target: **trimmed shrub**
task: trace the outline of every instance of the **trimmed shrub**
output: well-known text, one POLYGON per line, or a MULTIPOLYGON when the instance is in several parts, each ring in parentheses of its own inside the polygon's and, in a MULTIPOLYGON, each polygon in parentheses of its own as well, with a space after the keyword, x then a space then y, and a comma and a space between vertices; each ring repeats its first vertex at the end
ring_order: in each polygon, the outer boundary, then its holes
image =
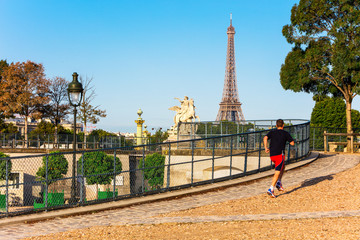
POLYGON ((162 155, 158 153, 155 153, 148 155, 145 157, 145 161, 143 162, 144 158, 140 160, 138 168, 143 169, 144 177, 148 182, 152 190, 159 189, 163 186, 164 180, 164 172, 165 156, 162 155))
MULTIPOLYGON (((88 152, 84 153, 84 174, 86 177, 86 181, 88 185, 97 184, 110 184, 114 176, 113 174, 114 170, 114 157, 111 155, 107 155, 105 152, 99 151, 95 152, 88 152), (88 176, 90 175, 96 175, 94 176, 88 176)), ((121 172, 122 168, 122 165, 118 157, 116 157, 116 172, 121 172)), ((81 170, 82 168, 81 164, 83 160, 83 157, 81 157, 78 162, 78 174, 81 174, 81 170)))
MULTIPOLYGON (((6 161, 0 159, 0 180, 5 180, 6 178, 6 161)), ((10 174, 12 167, 11 161, 8 161, 8 171, 10 174)), ((0 153, 0 158, 3 158, 10 157, 10 156, 1 152, 0 153)))
MULTIPOLYGON (((59 151, 53 151, 55 152, 51 152, 48 156, 48 178, 49 184, 56 182, 58 179, 65 178, 63 177, 67 174, 68 168, 68 162, 62 153, 61 155, 59 151)), ((42 160, 43 160, 43 164, 42 165, 38 170, 36 174, 41 181, 45 181, 46 179, 46 163, 47 159, 45 155, 42 160)))

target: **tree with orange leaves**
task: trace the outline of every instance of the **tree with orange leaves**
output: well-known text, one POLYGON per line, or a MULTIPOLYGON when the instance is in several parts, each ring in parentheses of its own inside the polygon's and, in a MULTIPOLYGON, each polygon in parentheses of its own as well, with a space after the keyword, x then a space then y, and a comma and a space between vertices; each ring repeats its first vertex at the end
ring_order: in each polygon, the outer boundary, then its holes
POLYGON ((14 114, 18 114, 25 118, 25 144, 27 145, 28 122, 29 118, 40 118, 42 113, 38 110, 42 108, 41 107, 49 102, 48 91, 49 93, 48 86, 49 82, 45 77, 43 65, 29 61, 23 62, 12 63, 2 71, 2 80, 0 83, 0 111, 6 116, 11 116, 14 114))

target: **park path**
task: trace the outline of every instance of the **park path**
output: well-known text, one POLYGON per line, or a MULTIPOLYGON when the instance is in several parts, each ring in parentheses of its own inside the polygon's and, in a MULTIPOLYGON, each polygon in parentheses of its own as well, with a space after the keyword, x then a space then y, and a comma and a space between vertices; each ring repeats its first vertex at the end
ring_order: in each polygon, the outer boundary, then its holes
MULTIPOLYGON (((346 211, 312 212, 248 215, 218 216, 165 217, 151 218, 158 215, 227 201, 263 194, 266 190, 271 179, 268 177, 250 183, 226 188, 201 194, 192 195, 176 199, 152 202, 119 209, 112 210, 78 216, 48 220, 30 224, 22 223, 0 227, 0 240, 19 239, 35 236, 97 226, 101 226, 131 224, 137 224, 177 222, 181 223, 188 222, 202 222, 235 221, 262 220, 281 219, 315 218, 330 217, 355 216, 360 216, 360 210, 346 211)), ((337 155, 322 155, 315 161, 306 166, 296 169, 287 172, 283 180, 287 186, 292 186, 300 184, 311 179, 324 177, 341 172, 355 166, 360 163, 360 155, 337 155)))

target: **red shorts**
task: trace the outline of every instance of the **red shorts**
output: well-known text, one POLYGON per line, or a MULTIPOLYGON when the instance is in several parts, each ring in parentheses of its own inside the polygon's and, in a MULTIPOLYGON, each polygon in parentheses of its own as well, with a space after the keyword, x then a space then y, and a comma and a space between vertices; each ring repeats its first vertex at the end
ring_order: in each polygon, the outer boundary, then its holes
POLYGON ((285 155, 281 154, 280 155, 270 156, 271 161, 274 162, 275 166, 275 170, 277 171, 281 171, 284 167, 285 155))

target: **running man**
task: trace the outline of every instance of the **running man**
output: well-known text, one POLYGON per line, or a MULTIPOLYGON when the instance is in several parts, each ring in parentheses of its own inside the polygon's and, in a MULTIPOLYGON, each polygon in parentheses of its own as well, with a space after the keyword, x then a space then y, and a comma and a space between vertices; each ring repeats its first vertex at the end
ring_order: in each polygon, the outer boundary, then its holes
POLYGON ((281 181, 284 172, 285 166, 285 146, 288 141, 292 146, 295 144, 293 139, 289 133, 283 130, 284 126, 284 122, 281 118, 276 121, 276 129, 272 130, 263 138, 265 150, 266 154, 270 152, 270 157, 271 161, 275 163, 275 173, 273 177, 271 185, 267 192, 267 194, 274 198, 276 197, 274 194, 274 189, 275 185, 279 191, 284 191, 281 181), (268 149, 268 140, 270 140, 270 146, 268 149))

